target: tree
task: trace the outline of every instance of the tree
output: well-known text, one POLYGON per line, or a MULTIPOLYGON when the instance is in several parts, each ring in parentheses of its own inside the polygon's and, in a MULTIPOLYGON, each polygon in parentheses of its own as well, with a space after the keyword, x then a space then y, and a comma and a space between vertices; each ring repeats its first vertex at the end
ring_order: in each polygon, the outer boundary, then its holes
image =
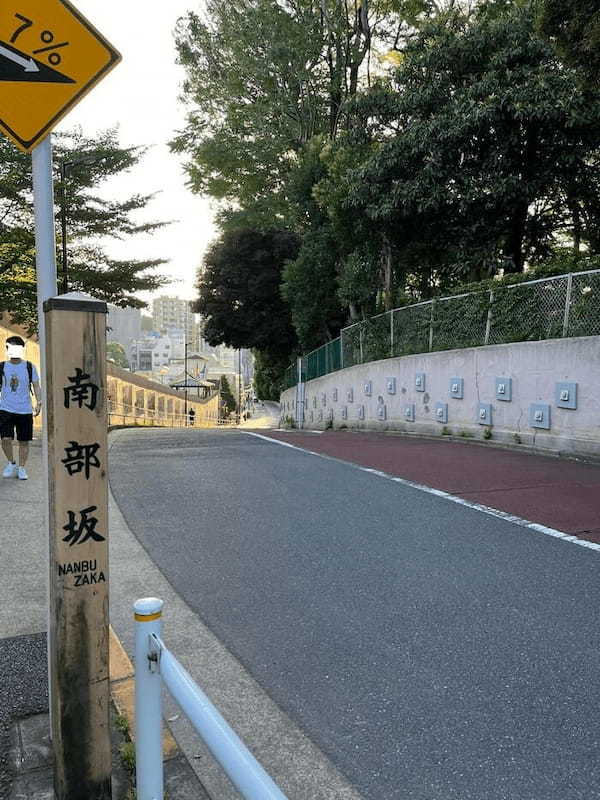
POLYGON ((586 83, 593 89, 596 84, 600 66, 600 0, 540 0, 539 5, 538 28, 541 33, 549 38, 551 42, 555 43, 560 56, 566 63, 575 68, 586 83))
POLYGON ((301 349, 305 351, 314 349, 324 342, 337 336, 346 316, 337 293, 336 267, 337 263, 337 244, 330 227, 325 225, 306 232, 297 258, 286 265, 283 270, 282 293, 290 308, 292 320, 301 349))
POLYGON ((296 337, 291 323, 289 309, 280 294, 281 273, 285 262, 298 254, 298 236, 286 231, 261 232, 247 229, 224 232, 205 254, 203 266, 199 272, 197 286, 199 297, 192 305, 192 310, 204 317, 204 337, 213 346, 222 343, 234 348, 254 348, 258 350, 289 355, 296 346, 296 337))
POLYGON ((547 257, 557 242, 580 226, 579 239, 593 240, 594 226, 586 221, 586 210, 598 185, 598 141, 600 110, 598 94, 584 94, 574 86, 574 74, 558 63, 550 46, 535 35, 532 4, 522 3, 499 12, 497 4, 484 4, 474 16, 455 11, 422 28, 407 46, 391 87, 381 84, 358 103, 364 123, 348 136, 368 153, 362 164, 346 173, 347 199, 342 203, 349 214, 368 217, 395 247, 406 286, 421 283, 421 294, 445 288, 465 279, 476 280, 502 267, 506 272, 522 271, 526 263, 547 257), (413 275, 416 255, 418 274, 413 275))
POLYGON ((200 296, 192 305, 192 310, 204 318, 203 334, 210 345, 225 344, 236 349, 249 348, 260 354, 259 361, 270 375, 269 382, 280 380, 287 364, 298 345, 288 306, 281 295, 280 286, 284 264, 298 254, 299 239, 295 234, 285 231, 272 231, 262 232, 250 229, 224 231, 208 250, 198 276, 197 288, 200 296))
POLYGON ((276 0, 208 0, 204 16, 191 12, 177 23, 176 40, 179 59, 186 72, 182 95, 189 109, 186 126, 172 141, 173 150, 188 154, 187 170, 192 190, 225 202, 228 213, 233 213, 236 226, 268 228, 289 226, 292 211, 287 193, 288 176, 294 171, 298 152, 315 136, 324 135, 333 140, 348 123, 346 100, 357 93, 361 80, 369 80, 370 54, 375 46, 391 45, 397 33, 391 21, 391 5, 385 0, 349 4, 341 0, 289 0, 283 3, 276 0))
MULTIPOLYGON (((54 158, 57 166, 63 161, 77 161, 84 153, 89 163, 74 166, 68 171, 65 188, 67 198, 69 279, 70 289, 91 293, 98 298, 122 306, 141 307, 147 305, 134 296, 137 291, 157 289, 169 280, 152 272, 165 259, 121 260, 109 258, 97 240, 108 237, 124 238, 154 231, 167 223, 154 221, 138 222, 133 218, 148 205, 152 195, 131 195, 122 200, 106 199, 98 194, 97 187, 108 178, 125 172, 138 163, 144 152, 142 148, 120 148, 115 130, 106 131, 93 138, 85 137, 79 129, 66 134, 54 134, 54 158)), ((31 167, 31 158, 21 152, 3 138, 0 142, 0 310, 10 311, 15 322, 27 324, 31 331, 36 327, 35 251, 31 167)), ((58 231, 58 213, 61 185, 58 179, 55 184, 58 231)))
POLYGON ((229 416, 237 410, 237 404, 232 392, 230 385, 226 376, 222 375, 220 379, 219 389, 220 387, 220 402, 222 415, 229 416))
POLYGON ((129 363, 124 349, 122 345, 116 342, 108 342, 106 346, 107 358, 111 359, 117 366, 125 369, 129 369, 129 363))
POLYGON ((287 357, 278 357, 271 354, 255 350, 253 353, 254 357, 254 386, 257 397, 262 400, 270 400, 279 401, 280 395, 284 389, 283 378, 286 369, 288 368, 290 359, 287 357))

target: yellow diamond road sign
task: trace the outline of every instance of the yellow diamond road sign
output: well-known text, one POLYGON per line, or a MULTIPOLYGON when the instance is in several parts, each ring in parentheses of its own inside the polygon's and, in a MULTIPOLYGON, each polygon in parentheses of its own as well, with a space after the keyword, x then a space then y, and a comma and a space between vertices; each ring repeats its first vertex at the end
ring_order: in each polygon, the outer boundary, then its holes
POLYGON ((63 116, 120 61, 121 56, 83 16, 66 0, 1 0, 0 15, 0 129, 22 150, 29 152, 52 130, 63 116))

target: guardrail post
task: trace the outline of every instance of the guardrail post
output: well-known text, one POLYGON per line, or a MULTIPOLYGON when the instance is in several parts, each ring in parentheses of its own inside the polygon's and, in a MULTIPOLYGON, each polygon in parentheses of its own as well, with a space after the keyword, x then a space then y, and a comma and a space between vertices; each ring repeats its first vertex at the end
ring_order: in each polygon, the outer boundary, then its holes
POLYGON ((150 635, 154 634, 160 638, 163 601, 157 598, 144 598, 136 601, 134 605, 135 631, 135 736, 137 800, 163 800, 162 720, 161 683, 159 652, 150 648, 150 635))
POLYGON ((573 276, 570 272, 567 277, 567 284, 565 306, 563 321, 563 327, 562 336, 565 337, 568 335, 569 320, 572 290, 572 280, 573 276))

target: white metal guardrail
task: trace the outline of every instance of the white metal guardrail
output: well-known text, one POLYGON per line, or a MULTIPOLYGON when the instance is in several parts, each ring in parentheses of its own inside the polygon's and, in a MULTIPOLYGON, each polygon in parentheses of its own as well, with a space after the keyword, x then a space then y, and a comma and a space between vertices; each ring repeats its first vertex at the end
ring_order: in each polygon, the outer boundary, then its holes
POLYGON ((161 638, 161 624, 163 601, 157 598, 142 598, 133 605, 136 623, 135 666, 136 772, 137 800, 163 800, 162 715, 161 686, 164 684, 181 708, 240 794, 247 800, 288 800, 211 702, 164 644, 161 638))

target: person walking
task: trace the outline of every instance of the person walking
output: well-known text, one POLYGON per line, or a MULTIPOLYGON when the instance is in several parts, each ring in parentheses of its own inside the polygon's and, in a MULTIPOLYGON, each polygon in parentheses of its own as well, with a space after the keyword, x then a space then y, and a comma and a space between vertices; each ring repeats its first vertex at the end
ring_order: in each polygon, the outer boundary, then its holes
POLYGON ((20 336, 11 336, 6 341, 7 360, 0 362, 0 436, 2 449, 8 460, 2 474, 6 478, 15 477, 25 481, 28 477, 25 467, 28 458, 29 444, 33 437, 33 415, 37 416, 41 410, 41 395, 39 377, 35 365, 23 359, 25 351, 25 342, 20 336), (19 447, 18 465, 14 455, 14 442, 15 432, 19 447), (35 397, 35 405, 32 404, 32 390, 35 397))

